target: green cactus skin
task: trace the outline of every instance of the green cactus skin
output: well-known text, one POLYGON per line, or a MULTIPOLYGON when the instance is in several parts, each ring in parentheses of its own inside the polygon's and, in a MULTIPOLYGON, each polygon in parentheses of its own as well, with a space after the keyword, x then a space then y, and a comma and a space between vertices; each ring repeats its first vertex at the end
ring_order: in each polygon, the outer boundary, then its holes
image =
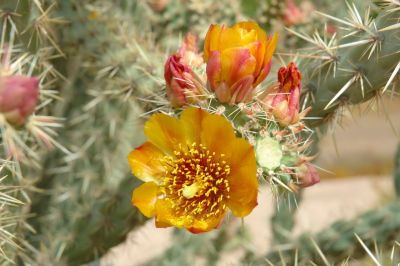
MULTIPOLYGON (((312 126, 317 126, 331 120, 334 115, 339 108, 348 104, 352 105, 364 102, 378 95, 387 83, 390 76, 400 61, 400 53, 398 43, 400 36, 400 29, 396 29, 379 32, 372 30, 371 34, 364 30, 360 30, 354 35, 350 37, 340 39, 337 46, 341 46, 359 41, 372 40, 368 43, 347 47, 330 49, 329 59, 336 64, 337 71, 334 76, 333 69, 333 63, 322 66, 327 61, 318 59, 304 60, 300 67, 304 75, 303 82, 304 99, 306 105, 310 105, 312 109, 308 116, 319 119, 310 120, 309 124, 312 126), (371 56, 365 52, 367 48, 374 44, 375 39, 379 45, 379 49, 375 49, 371 56), (331 102, 337 94, 339 96, 335 102, 331 102), (362 81, 356 78, 362 76, 362 81)), ((377 17, 373 19, 378 30, 395 24, 399 15, 399 11, 396 12, 386 13, 387 10, 382 10, 377 17)), ((338 35, 343 35, 344 33, 338 31, 338 35)), ((325 53, 322 55, 329 55, 325 53)))

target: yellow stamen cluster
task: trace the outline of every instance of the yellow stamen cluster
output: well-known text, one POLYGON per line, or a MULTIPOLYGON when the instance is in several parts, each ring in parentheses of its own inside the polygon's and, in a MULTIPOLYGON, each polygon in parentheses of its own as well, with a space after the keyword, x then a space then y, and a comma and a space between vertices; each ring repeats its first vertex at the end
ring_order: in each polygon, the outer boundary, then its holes
POLYGON ((230 189, 227 177, 230 173, 230 167, 224 159, 225 154, 217 154, 208 150, 204 145, 195 143, 185 148, 182 147, 178 150, 174 151, 174 156, 166 156, 164 159, 165 168, 167 169, 163 185, 165 198, 172 202, 174 210, 178 215, 187 216, 204 216, 209 217, 212 215, 219 215, 226 210, 225 200, 229 198, 229 193, 230 189))

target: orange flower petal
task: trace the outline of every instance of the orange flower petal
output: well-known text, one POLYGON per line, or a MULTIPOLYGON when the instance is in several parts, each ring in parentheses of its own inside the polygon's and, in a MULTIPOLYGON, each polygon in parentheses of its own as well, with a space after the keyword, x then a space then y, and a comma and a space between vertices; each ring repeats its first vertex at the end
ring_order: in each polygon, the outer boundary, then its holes
POLYGON ((246 76, 251 75, 254 73, 256 65, 256 60, 251 54, 249 49, 245 48, 231 48, 223 51, 221 55, 221 76, 222 80, 226 82, 229 87, 239 80, 246 76))
POLYGON ((204 129, 201 133, 201 143, 207 147, 211 151, 216 152, 217 155, 223 153, 227 156, 226 151, 230 151, 229 147, 232 147, 232 143, 236 138, 233 128, 229 121, 225 118, 219 115, 213 114, 208 114, 202 121, 202 128, 204 129))
POLYGON ((211 24, 205 38, 204 45, 204 60, 207 62, 211 52, 217 50, 219 50, 219 44, 221 32, 222 32, 224 28, 218 25, 215 25, 211 24))
POLYGON ((172 155, 174 150, 178 150, 179 145, 186 145, 184 135, 181 130, 181 124, 178 119, 164 114, 155 114, 147 121, 144 127, 144 132, 150 142, 163 152, 167 154, 172 155))
POLYGON ((132 205, 136 206, 146 217, 153 217, 155 214, 155 206, 157 201, 158 189, 159 189, 157 185, 153 182, 146 182, 141 185, 135 189, 134 190, 132 194, 132 205))
POLYGON ((274 33, 274 34, 270 40, 268 42, 266 48, 266 50, 264 62, 267 64, 272 58, 273 54, 275 51, 278 40, 278 33, 274 33))
POLYGON ((229 160, 231 167, 231 176, 228 177, 230 188, 230 197, 226 205, 231 209, 234 215, 239 217, 243 217, 249 214, 257 204, 258 185, 255 154, 253 148, 246 140, 238 138, 234 141, 230 145, 234 151, 230 156, 229 160))
POLYGON ((131 152, 128 156, 128 161, 130 165, 133 174, 138 178, 146 182, 153 181, 157 183, 159 182, 159 179, 165 171, 161 163, 161 159, 165 156, 159 149, 149 142, 146 142, 131 152))

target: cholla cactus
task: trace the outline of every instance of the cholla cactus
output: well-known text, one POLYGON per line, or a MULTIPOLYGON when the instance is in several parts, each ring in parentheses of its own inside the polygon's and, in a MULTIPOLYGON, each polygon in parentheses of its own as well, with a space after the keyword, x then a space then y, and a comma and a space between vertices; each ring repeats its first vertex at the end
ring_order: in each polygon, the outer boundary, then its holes
MULTIPOLYGON (((123 240, 128 231, 145 221, 126 198, 139 183, 131 178, 125 156, 142 141, 140 116, 146 118, 153 113, 160 112, 167 116, 187 115, 184 110, 204 109, 208 116, 222 122, 232 140, 246 147, 254 146, 252 153, 256 159, 256 167, 251 167, 250 185, 252 197, 243 208, 231 208, 238 217, 244 216, 255 206, 256 178, 269 182, 278 199, 286 198, 287 194, 318 182, 318 176, 312 164, 308 148, 312 131, 301 121, 312 98, 312 116, 328 116, 336 106, 336 98, 352 89, 338 73, 345 72, 344 67, 334 67, 356 62, 367 70, 363 75, 371 74, 372 61, 377 54, 392 55, 373 62, 392 71, 385 83, 374 74, 370 77, 361 91, 367 100, 373 93, 367 87, 367 83, 387 88, 397 79, 398 58, 393 40, 397 38, 396 8, 385 16, 379 15, 376 19, 377 30, 373 30, 371 21, 356 24, 348 20, 345 25, 357 28, 357 32, 349 38, 367 37, 368 42, 359 39, 337 44, 332 40, 326 48, 317 36, 316 44, 321 46, 319 52, 328 54, 310 62, 317 65, 328 61, 337 71, 334 78, 319 79, 317 73, 302 65, 297 71, 292 65, 282 68, 280 77, 259 85, 269 72, 275 38, 267 37, 236 45, 234 54, 207 44, 206 68, 194 42, 194 36, 186 39, 183 47, 165 64, 166 52, 159 52, 174 46, 169 36, 190 30, 201 35, 209 23, 231 23, 242 16, 238 3, 231 5, 231 1, 135 1, 72 1, 20 0, 1 3, 2 28, 0 46, 2 60, 0 78, 0 124, 2 135, 0 170, 6 170, 7 179, 0 179, 1 187, 0 204, 5 223, 0 223, 0 241, 7 244, 3 254, 8 261, 15 261, 16 257, 28 264, 55 265, 86 263, 102 255, 107 249, 123 240), (303 72, 304 107, 299 105, 300 85, 298 71, 303 72), (53 128, 62 125, 53 115, 64 117, 65 125, 58 137, 53 128), (21 92, 26 100, 11 102, 9 96, 21 92), (312 83, 334 90, 335 94, 322 90, 312 90, 312 83), (264 56, 254 54, 254 50, 240 47, 244 45, 265 51, 264 56), (362 45, 369 45, 371 49, 362 57, 362 45), (242 60, 243 68, 238 69, 238 61, 242 60), (325 104, 329 106, 322 112, 320 107, 325 104), (58 148, 51 153, 47 151, 54 146, 58 148), (63 91, 54 90, 56 83, 63 91), (56 28, 59 23, 64 23, 63 28, 56 28)), ((207 186, 194 183, 182 187, 183 198, 192 199, 207 186)), ((146 216, 151 216, 151 209, 143 208, 139 189, 133 201, 146 216)), ((190 228, 194 233, 218 225, 213 223, 211 227, 190 228)), ((247 31, 255 28, 241 25, 234 29, 247 31)), ((350 75, 353 86, 362 80, 350 75)), ((216 28, 208 36, 223 34, 216 28)), ((215 197, 206 204, 218 203, 220 199, 215 197)), ((383 1, 388 5, 396 5, 397 1, 383 1)), ((231 168, 224 167, 224 172, 227 176, 231 168)), ((261 30, 256 29, 258 37, 262 36, 261 30)), ((225 47, 234 43, 228 39, 225 47)), ((255 161, 246 155, 253 165, 255 161)), ((227 187, 226 182, 217 185, 227 187)), ((222 213, 227 209, 215 209, 222 213)), ((358 17, 353 8, 353 16, 358 17)))
POLYGON ((363 102, 381 94, 391 88, 396 89, 396 78, 400 68, 400 55, 397 41, 400 35, 399 27, 397 26, 399 13, 397 2, 387 2, 389 6, 379 11, 379 15, 375 19, 371 15, 370 8, 366 9, 365 14, 360 14, 355 5, 349 5, 349 17, 345 19, 338 18, 323 14, 320 15, 331 19, 345 28, 330 38, 323 37, 317 33, 313 36, 308 36, 292 32, 312 44, 314 53, 305 55, 299 68, 304 68, 305 91, 303 97, 303 106, 311 106, 312 110, 308 115, 314 119, 310 121, 310 125, 319 125, 327 121, 333 121, 336 113, 346 106, 363 102))
POLYGON ((50 58, 57 56, 57 50, 50 31, 47 31, 49 23, 55 22, 49 18, 50 10, 45 10, 40 2, 20 1, 13 2, 9 1, 0 5, 1 23, 0 56, 0 138, 2 142, 0 148, 0 168, 7 178, 1 177, 2 196, 0 202, 3 217, 1 226, 2 236, 2 252, 0 263, 15 262, 17 257, 29 259, 27 250, 30 246, 23 234, 32 229, 26 221, 30 217, 28 213, 34 190, 34 184, 40 171, 40 162, 45 154, 56 146, 67 152, 65 148, 56 141, 57 134, 53 129, 60 127, 60 120, 52 116, 50 108, 57 97, 53 84, 60 76, 50 63, 50 58))

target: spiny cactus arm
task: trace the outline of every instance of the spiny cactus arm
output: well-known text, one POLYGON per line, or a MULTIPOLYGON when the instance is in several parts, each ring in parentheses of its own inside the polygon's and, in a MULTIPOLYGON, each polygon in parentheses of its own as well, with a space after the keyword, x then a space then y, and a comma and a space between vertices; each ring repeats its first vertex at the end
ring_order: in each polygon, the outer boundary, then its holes
POLYGON ((337 221, 331 226, 314 235, 305 234, 285 245, 283 250, 277 247, 276 250, 268 254, 266 258, 270 261, 277 264, 283 260, 290 265, 294 263, 295 256, 294 255, 297 249, 299 262, 308 262, 312 261, 318 265, 323 265, 326 258, 331 263, 337 264, 349 258, 357 259, 365 256, 366 252, 356 236, 362 239, 367 248, 372 250, 376 244, 380 247, 385 248, 392 248, 394 241, 398 240, 400 236, 400 202, 396 201, 385 206, 366 213, 352 220, 346 221, 337 221))
POLYGON ((297 208, 301 201, 301 192, 298 194, 292 193, 287 195, 288 199, 281 199, 281 201, 277 203, 277 205, 275 208, 275 212, 271 220, 272 233, 273 235, 272 241, 272 245, 277 245, 286 243, 291 236, 291 232, 296 222, 294 221, 297 208))
POLYGON ((396 27, 400 11, 390 12, 390 8, 380 12, 377 18, 371 18, 368 9, 364 16, 358 12, 354 6, 349 6, 351 19, 345 20, 326 15, 328 17, 343 25, 347 30, 334 35, 329 41, 317 34, 312 37, 296 33, 300 37, 312 43, 315 48, 313 54, 307 55, 316 58, 303 60, 304 85, 303 104, 313 107, 308 116, 314 118, 309 124, 315 126, 330 120, 338 109, 346 104, 356 104, 366 101, 379 94, 383 88, 388 87, 389 82, 399 72, 400 52, 397 44, 400 37, 400 28, 396 27), (348 35, 337 40, 336 35, 348 35), (366 17, 362 20, 357 20, 358 17, 366 17))

